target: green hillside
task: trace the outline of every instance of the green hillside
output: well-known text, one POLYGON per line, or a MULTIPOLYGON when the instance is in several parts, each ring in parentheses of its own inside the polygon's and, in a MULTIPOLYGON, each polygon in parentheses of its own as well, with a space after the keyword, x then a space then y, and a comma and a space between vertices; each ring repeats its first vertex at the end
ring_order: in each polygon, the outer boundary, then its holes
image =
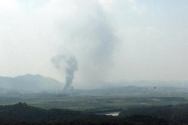
POLYGON ((120 113, 119 117, 124 118, 129 117, 133 115, 138 115, 151 116, 159 118, 162 118, 169 121, 175 122, 188 123, 188 118, 187 120, 188 114, 188 104, 184 104, 180 105, 176 105, 162 106, 145 107, 133 108, 128 109, 120 113))
POLYGON ((18 125, 26 124, 35 125, 39 124, 56 125, 131 125, 137 125, 158 124, 168 124, 168 122, 162 119, 153 117, 151 116, 144 116, 140 115, 128 117, 126 118, 122 118, 110 116, 98 115, 91 114, 83 112, 67 110, 63 109, 52 109, 48 110, 37 108, 30 106, 29 106, 25 103, 18 103, 18 104, 6 106, 0 106, 0 121, 1 125, 13 125, 11 124, 18 125))

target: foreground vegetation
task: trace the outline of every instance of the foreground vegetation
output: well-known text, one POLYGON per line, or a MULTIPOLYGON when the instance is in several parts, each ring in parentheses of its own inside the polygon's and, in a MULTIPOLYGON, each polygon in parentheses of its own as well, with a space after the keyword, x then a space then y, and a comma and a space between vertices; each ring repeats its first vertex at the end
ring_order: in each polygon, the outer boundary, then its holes
POLYGON ((162 118, 168 121, 170 121, 180 123, 188 123, 188 118, 187 120, 188 114, 188 104, 180 104, 178 105, 159 106, 145 107, 130 108, 120 113, 119 117, 124 118, 129 117, 133 115, 138 115, 151 116, 159 118, 162 118))
POLYGON ((88 125, 92 124, 105 125, 116 124, 120 125, 129 124, 135 125, 156 124, 156 125, 163 124, 167 125, 170 124, 188 124, 188 120, 185 119, 188 115, 188 97, 187 93, 177 91, 173 93, 173 89, 166 89, 159 91, 148 90, 147 88, 133 87, 126 87, 122 89, 112 90, 116 93, 113 95, 109 95, 108 92, 109 90, 104 91, 102 90, 82 91, 78 94, 75 90, 75 93, 69 93, 68 95, 61 93, 45 93, 15 94, 4 94, 0 95, 0 123, 3 124, 58 124, 73 125, 77 124, 88 125), (121 112, 118 117, 106 116, 97 114, 106 114, 110 112, 121 112), (168 90, 168 95, 166 95, 166 91, 163 90, 168 90), (26 102, 24 103, 17 103, 19 102, 26 102))
POLYGON ((100 112, 98 111, 103 112, 101 110, 97 110, 75 111, 67 109, 56 109, 58 108, 50 109, 43 109, 27 105, 26 103, 21 103, 21 102, 14 105, 10 105, 0 106, 0 123, 3 124, 50 124, 77 125, 81 125, 79 124, 86 125, 126 125, 124 124, 131 125, 165 125, 188 124, 188 104, 169 105, 167 106, 149 106, 151 107, 145 106, 137 106, 124 109, 120 109, 123 111, 117 117, 101 115, 97 115, 94 113, 100 112))
POLYGON ((172 122, 162 119, 164 118, 160 118, 149 116, 139 115, 135 115, 128 117, 124 118, 109 116, 103 116, 95 115, 83 112, 60 109, 54 109, 48 110, 37 108, 30 106, 29 106, 25 103, 19 103, 14 105, 8 106, 1 106, 0 109, 0 122, 2 125, 9 124, 21 124, 19 125, 26 124, 50 124, 55 125, 59 124, 66 125, 123 125, 127 124, 136 125, 159 124, 165 124, 165 125, 169 124, 173 124, 172 122))

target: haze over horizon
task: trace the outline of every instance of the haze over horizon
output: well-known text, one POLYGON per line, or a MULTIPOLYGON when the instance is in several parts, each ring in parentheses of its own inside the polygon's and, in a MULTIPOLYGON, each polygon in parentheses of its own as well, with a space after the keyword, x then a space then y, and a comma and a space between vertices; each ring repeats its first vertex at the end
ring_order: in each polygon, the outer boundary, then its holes
POLYGON ((74 82, 80 84, 95 84, 103 82, 147 80, 160 80, 164 81, 181 80, 188 80, 188 55, 188 8, 187 10, 188 1, 184 0, 175 1, 165 0, 152 1, 144 0, 71 0, 67 1, 63 0, 34 0, 30 1, 20 0, 0 0, 0 61, 0 76, 8 76, 13 77, 26 74, 40 74, 46 77, 54 78, 64 83, 66 75, 64 71, 59 72, 52 64, 51 59, 57 55, 63 55, 74 56, 78 65, 78 70, 74 72, 74 82))

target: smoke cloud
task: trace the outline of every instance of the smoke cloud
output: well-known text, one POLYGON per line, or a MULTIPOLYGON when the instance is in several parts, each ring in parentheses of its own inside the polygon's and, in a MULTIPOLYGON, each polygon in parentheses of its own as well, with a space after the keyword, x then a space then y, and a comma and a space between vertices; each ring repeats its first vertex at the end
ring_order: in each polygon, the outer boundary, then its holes
POLYGON ((165 5, 161 0, 154 2, 150 1, 128 0, 29 0, 0 0, 0 61, 0 75, 12 77, 25 74, 40 74, 46 77, 51 77, 63 82, 66 77, 66 62, 69 58, 60 57, 54 60, 58 62, 52 65, 51 60, 55 54, 74 55, 79 65, 79 71, 75 72, 74 85, 75 88, 89 88, 103 86, 103 81, 112 83, 120 81, 153 80, 162 80, 166 81, 177 80, 187 80, 188 72, 188 48, 188 19, 187 10, 188 1, 183 0, 179 1, 165 1, 165 5), (61 69, 60 73, 55 69, 61 69))
POLYGON ((56 68, 57 69, 62 73, 64 70, 66 74, 66 79, 65 77, 66 83, 64 87, 63 92, 66 93, 71 89, 71 85, 73 81, 74 77, 74 73, 77 69, 78 67, 76 58, 73 56, 68 57, 63 55, 58 55, 54 57, 53 57, 51 61, 52 61, 52 62, 56 68))
POLYGON ((108 76, 111 72, 113 64, 113 55, 115 47, 117 40, 114 30, 114 25, 105 11, 106 11, 100 3, 92 0, 91 1, 79 0, 79 2, 74 1, 70 2, 69 0, 69 5, 73 8, 80 8, 68 15, 68 21, 67 17, 62 19, 58 26, 59 31, 62 38, 62 46, 60 50, 61 53, 73 53, 78 59, 79 65, 79 69, 80 81, 86 84, 95 84, 103 82, 108 80, 108 76), (84 2, 84 4, 80 4, 80 2, 84 2), (68 42, 70 44, 66 46, 68 42))

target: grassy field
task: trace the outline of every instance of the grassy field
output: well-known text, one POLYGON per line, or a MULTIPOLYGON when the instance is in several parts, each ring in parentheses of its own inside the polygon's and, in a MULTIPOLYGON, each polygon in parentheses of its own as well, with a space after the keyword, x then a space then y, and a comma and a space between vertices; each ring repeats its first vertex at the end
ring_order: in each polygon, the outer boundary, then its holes
POLYGON ((20 102, 25 102, 29 105, 42 108, 45 109, 50 109, 54 108, 67 109, 85 111, 90 111, 97 110, 95 111, 108 110, 114 110, 125 109, 130 107, 145 106, 153 106, 162 105, 160 106, 166 105, 170 105, 183 104, 188 103, 188 102, 187 98, 181 97, 133 97, 113 96, 72 96, 50 95, 46 94, 46 95, 39 96, 25 97, 1 97, 0 99, 0 103, 1 105, 5 105, 14 104, 20 102))

